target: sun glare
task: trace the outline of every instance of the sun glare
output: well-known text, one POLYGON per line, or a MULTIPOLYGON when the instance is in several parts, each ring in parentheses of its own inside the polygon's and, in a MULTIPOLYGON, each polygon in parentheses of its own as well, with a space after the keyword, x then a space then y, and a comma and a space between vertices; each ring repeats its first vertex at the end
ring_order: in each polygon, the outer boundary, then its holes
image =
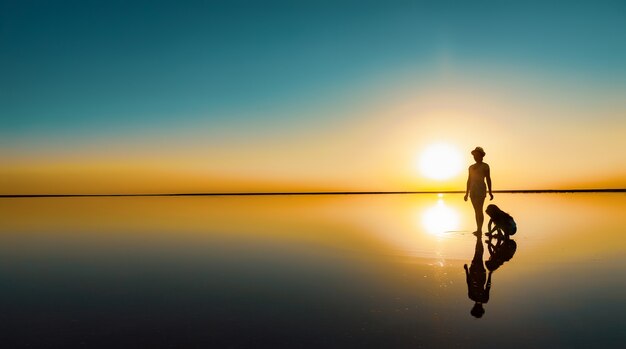
POLYGON ((422 224, 428 233, 439 236, 445 233, 459 229, 459 217, 457 212, 443 203, 443 199, 439 198, 436 205, 423 212, 422 219, 422 224))
POLYGON ((421 173, 428 178, 438 180, 445 180, 456 176, 462 170, 462 161, 461 156, 458 150, 452 146, 444 143, 440 143, 436 144, 433 144, 424 150, 420 157, 419 166, 421 173))

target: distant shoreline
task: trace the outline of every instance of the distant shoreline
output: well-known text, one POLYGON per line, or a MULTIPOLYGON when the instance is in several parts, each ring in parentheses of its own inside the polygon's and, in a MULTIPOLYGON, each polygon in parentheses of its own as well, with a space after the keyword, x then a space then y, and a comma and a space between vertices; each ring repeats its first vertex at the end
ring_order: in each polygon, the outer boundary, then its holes
MULTIPOLYGON (((0 195, 0 198, 43 198, 66 197, 169 197, 174 196, 178 197, 191 196, 284 196, 307 195, 370 195, 393 194, 462 194, 466 192, 462 191, 453 191, 450 190, 446 191, 333 191, 311 192, 238 192, 216 193, 170 193, 138 194, 20 194, 0 195)), ((563 190, 494 190, 493 193, 590 193, 626 193, 626 189, 567 189, 563 190)))

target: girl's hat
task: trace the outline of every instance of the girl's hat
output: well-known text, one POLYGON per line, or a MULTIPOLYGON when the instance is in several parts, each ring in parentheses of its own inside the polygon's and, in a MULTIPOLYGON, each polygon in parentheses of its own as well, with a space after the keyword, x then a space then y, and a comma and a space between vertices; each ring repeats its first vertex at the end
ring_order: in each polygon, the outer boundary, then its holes
POLYGON ((471 151, 471 154, 474 155, 480 155, 484 157, 486 153, 485 152, 482 147, 476 147, 475 149, 471 151))

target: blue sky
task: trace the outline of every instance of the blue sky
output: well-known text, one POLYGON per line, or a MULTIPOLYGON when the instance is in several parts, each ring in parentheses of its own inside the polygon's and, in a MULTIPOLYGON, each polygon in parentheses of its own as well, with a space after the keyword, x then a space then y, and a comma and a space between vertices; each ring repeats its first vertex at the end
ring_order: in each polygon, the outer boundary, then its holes
POLYGON ((232 111, 244 111, 249 119, 256 115, 253 111, 289 105, 311 108, 396 70, 408 67, 429 68, 442 55, 462 64, 522 66, 552 74, 573 74, 593 84, 624 84, 626 53, 626 2, 570 2, 553 7, 543 2, 434 2, 430 5, 419 2, 335 2, 169 1, 3 1, 1 15, 0 111, 3 137, 41 136, 77 132, 100 132, 145 123, 189 122, 184 115, 208 114, 218 123, 232 111))

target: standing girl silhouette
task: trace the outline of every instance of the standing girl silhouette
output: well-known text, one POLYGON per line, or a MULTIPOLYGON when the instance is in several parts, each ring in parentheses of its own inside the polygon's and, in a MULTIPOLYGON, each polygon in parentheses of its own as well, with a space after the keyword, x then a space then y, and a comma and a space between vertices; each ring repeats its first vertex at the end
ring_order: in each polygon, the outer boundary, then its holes
POLYGON ((483 207, 487 191, 487 187, 490 196, 490 200, 493 200, 492 185, 489 165, 483 162, 483 159, 486 154, 482 147, 477 147, 470 152, 474 156, 475 164, 470 165, 464 200, 467 201, 469 194, 475 213, 477 230, 473 234, 479 237, 482 235, 482 228, 484 220, 483 207))

